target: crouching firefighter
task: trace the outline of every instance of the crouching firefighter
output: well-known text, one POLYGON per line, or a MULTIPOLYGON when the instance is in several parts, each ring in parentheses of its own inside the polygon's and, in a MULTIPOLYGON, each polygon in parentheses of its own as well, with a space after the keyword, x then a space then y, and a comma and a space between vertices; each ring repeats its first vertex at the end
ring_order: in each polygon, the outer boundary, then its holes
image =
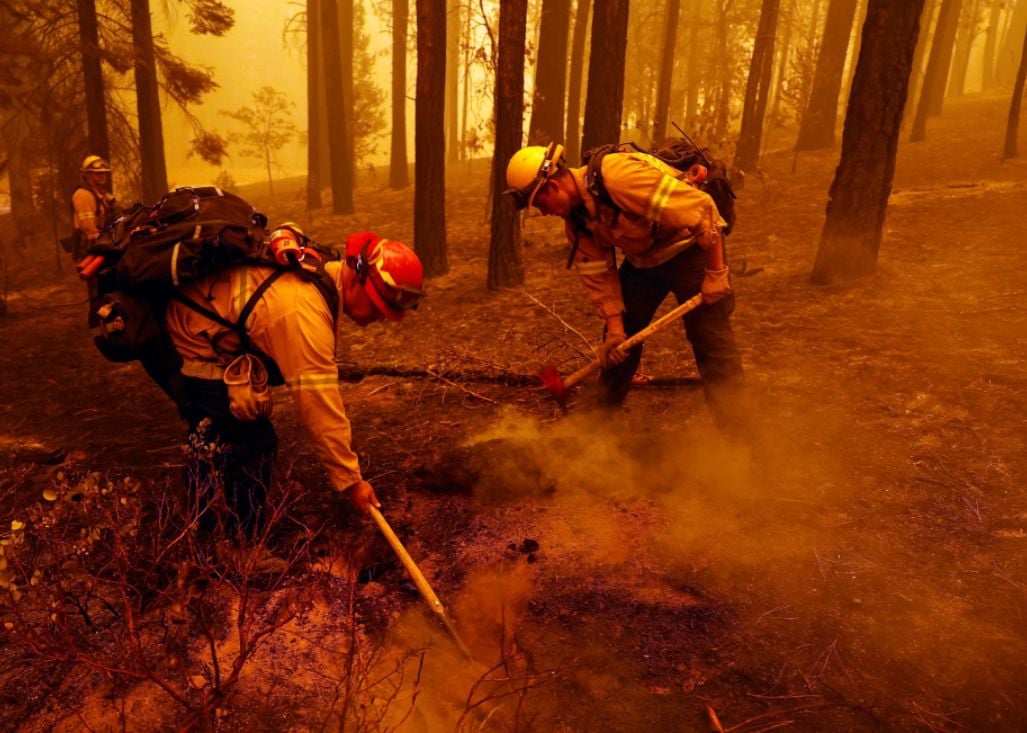
MULTIPOLYGON (((298 261, 319 255, 315 247, 302 248, 305 238, 294 225, 284 225, 271 234, 272 250, 281 267, 245 265, 227 268, 183 285, 166 307, 166 330, 181 360, 181 385, 186 397, 178 403, 188 423, 191 453, 190 482, 195 491, 210 492, 220 483, 231 517, 237 517, 242 530, 250 532, 259 527, 277 445, 269 383, 287 384, 299 411, 299 416, 335 490, 345 495, 362 513, 380 505, 371 484, 363 479, 351 442, 351 429, 340 394, 336 353, 336 323, 342 313, 360 327, 382 320, 399 321, 423 298, 423 270, 417 255, 405 245, 365 231, 348 237, 343 259, 316 263, 330 283, 329 292, 299 274, 298 261)), ((211 530, 212 511, 201 514, 201 529, 211 530)))
POLYGON ((619 406, 625 399, 643 352, 641 343, 626 354, 615 347, 650 323, 663 300, 671 292, 680 304, 701 292, 704 304, 684 316, 684 324, 714 421, 726 434, 744 439, 748 434, 748 415, 743 403, 743 369, 729 319, 735 305, 723 244, 725 223, 711 197, 694 185, 689 172, 676 169, 656 156, 637 150, 609 150, 593 156, 584 167, 567 167, 562 145, 554 143, 547 146, 528 146, 517 152, 508 163, 506 196, 519 210, 534 205, 543 215, 561 216, 573 251, 567 265, 575 268, 606 330, 598 351, 603 368, 600 379, 600 402, 608 406, 619 406), (615 252, 618 248, 625 256, 619 271, 615 252))

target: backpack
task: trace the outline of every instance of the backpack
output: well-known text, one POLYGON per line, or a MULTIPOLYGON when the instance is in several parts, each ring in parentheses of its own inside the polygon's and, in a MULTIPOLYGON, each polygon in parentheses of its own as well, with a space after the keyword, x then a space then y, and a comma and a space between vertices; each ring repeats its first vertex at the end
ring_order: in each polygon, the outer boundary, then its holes
MULTIPOLYGON (((265 245, 266 217, 238 196, 214 187, 176 188, 153 205, 134 204, 98 238, 79 267, 85 275, 95 268, 95 276, 89 277, 90 295, 88 326, 96 346, 107 359, 114 362, 141 361, 151 376, 167 390, 160 377, 174 378, 182 365, 164 325, 164 314, 170 300, 175 299, 237 334, 240 346, 235 353, 252 353, 263 360, 274 385, 285 383, 276 364, 250 343, 246 323, 255 305, 275 280, 291 270, 318 288, 329 307, 334 322, 338 311, 338 291, 324 269, 324 260, 339 259, 339 253, 307 243, 316 254, 284 267, 276 262, 265 245), (257 287, 234 323, 180 293, 179 286, 226 268, 241 265, 272 267, 276 270, 257 287)), ((181 390, 171 396, 181 403, 181 390)))
POLYGON ((719 213, 726 223, 724 234, 729 234, 735 223, 734 193, 729 180, 727 168, 723 161, 710 157, 708 150, 699 148, 684 138, 671 138, 659 146, 647 151, 632 143, 609 144, 596 147, 584 152, 582 158, 587 168, 585 179, 589 193, 603 204, 614 209, 616 216, 620 212, 603 183, 601 168, 602 160, 607 154, 638 152, 650 154, 679 171, 686 172, 698 162, 707 167, 707 178, 697 187, 710 195, 717 207, 719 213))

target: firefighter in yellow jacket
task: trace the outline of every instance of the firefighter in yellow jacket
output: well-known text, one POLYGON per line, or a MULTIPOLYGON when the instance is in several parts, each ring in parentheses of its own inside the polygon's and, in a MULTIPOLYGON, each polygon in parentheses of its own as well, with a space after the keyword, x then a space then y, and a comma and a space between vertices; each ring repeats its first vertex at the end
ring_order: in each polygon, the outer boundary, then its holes
POLYGON ((76 261, 81 259, 103 229, 111 224, 120 214, 120 210, 110 188, 111 167, 105 159, 96 155, 89 155, 83 161, 80 169, 82 181, 73 192, 71 200, 74 234, 65 248, 71 251, 76 261))
POLYGON ((685 175, 654 156, 640 152, 607 153, 602 159, 599 170, 608 201, 601 200, 588 185, 588 167, 571 168, 565 164, 562 145, 553 143, 548 146, 529 146, 515 153, 507 167, 508 196, 520 209, 534 204, 542 214, 562 217, 573 249, 572 262, 598 314, 605 324, 604 339, 598 350, 604 367, 600 380, 600 400, 611 407, 623 403, 641 358, 641 344, 625 354, 614 347, 649 324, 664 298, 671 292, 680 304, 701 291, 704 304, 684 317, 684 325, 704 386, 705 396, 719 427, 740 437, 747 432, 747 419, 741 402, 743 370, 729 319, 735 305, 723 245, 723 222, 711 197, 686 180, 685 175), (624 263, 617 269, 616 249, 623 251, 624 263))
MULTIPOLYGON (((414 252, 402 243, 385 240, 367 231, 348 238, 345 260, 323 265, 339 294, 339 314, 333 314, 317 286, 286 270, 256 300, 245 322, 253 353, 261 353, 274 363, 289 388, 310 441, 320 457, 333 488, 344 495, 361 511, 380 504, 371 485, 363 479, 351 442, 351 430, 339 390, 336 350, 336 319, 344 314, 361 327, 385 319, 398 322, 424 295, 422 265, 414 252)), ((201 492, 211 492, 213 481, 223 484, 226 502, 245 530, 259 525, 278 439, 271 421, 267 376, 260 359, 234 356, 234 331, 177 299, 171 301, 166 314, 167 332, 183 362, 181 373, 186 395, 182 411, 190 427, 192 484, 201 492)), ((211 310, 220 319, 234 324, 253 294, 275 270, 269 267, 238 266, 184 286, 180 295, 211 310)))

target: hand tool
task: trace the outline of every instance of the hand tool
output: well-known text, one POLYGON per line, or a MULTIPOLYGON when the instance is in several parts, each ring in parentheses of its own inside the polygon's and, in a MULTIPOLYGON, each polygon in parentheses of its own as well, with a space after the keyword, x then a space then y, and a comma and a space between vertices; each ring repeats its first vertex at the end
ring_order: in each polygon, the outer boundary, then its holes
POLYGON ((447 630, 451 635, 462 653, 471 661, 476 661, 457 632, 443 605, 420 570, 380 511, 373 506, 368 506, 369 512, 390 545, 410 575, 423 598, 440 619, 447 630))
MULTIPOLYGON (((549 364, 540 371, 539 377, 545 387, 561 405, 565 405, 569 390, 602 366, 597 358, 564 379, 560 376, 556 369, 555 365, 549 364)), ((631 336, 617 346, 618 350, 626 352, 669 323, 683 316, 702 304, 702 294, 697 294, 674 309, 631 336)))

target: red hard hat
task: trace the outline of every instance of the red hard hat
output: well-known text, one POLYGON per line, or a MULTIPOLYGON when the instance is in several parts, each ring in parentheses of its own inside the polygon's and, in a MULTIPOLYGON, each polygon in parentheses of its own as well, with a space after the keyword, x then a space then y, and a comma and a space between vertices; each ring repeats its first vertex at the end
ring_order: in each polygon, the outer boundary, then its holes
POLYGON ((346 262, 356 273, 358 280, 377 309, 389 320, 401 321, 407 310, 415 309, 425 294, 423 287, 423 267, 417 255, 403 243, 384 239, 372 232, 357 232, 346 239, 346 262))

